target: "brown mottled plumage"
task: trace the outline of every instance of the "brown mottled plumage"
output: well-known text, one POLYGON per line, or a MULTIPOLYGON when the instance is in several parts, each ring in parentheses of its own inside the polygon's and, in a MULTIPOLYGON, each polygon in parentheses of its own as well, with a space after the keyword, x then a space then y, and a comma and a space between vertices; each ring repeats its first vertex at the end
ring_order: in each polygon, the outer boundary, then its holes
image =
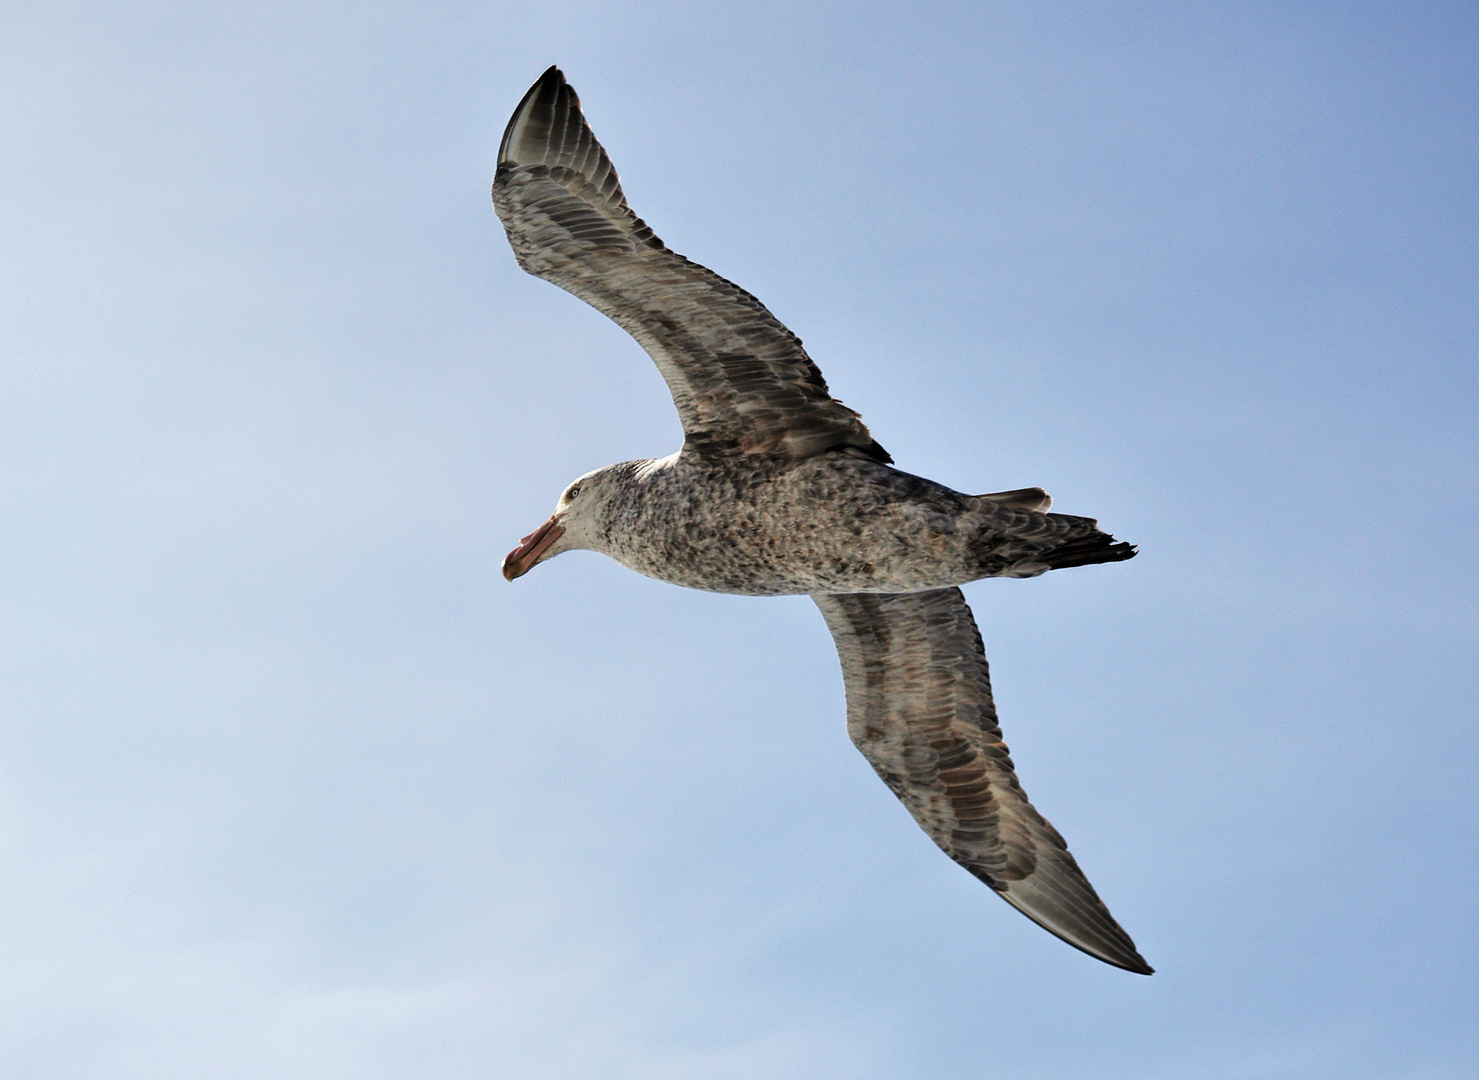
POLYGON ((814 595, 832 632, 842 665, 847 696, 849 737, 928 835, 946 853, 1024 914, 1063 940, 1108 963, 1148 975, 1150 969, 1082 873, 1060 834, 1032 806, 1018 781, 998 724, 983 646, 974 619, 958 588, 899 594, 814 595))
POLYGON ((690 447, 801 458, 835 446, 856 446, 878 461, 891 461, 854 412, 829 396, 825 380, 796 337, 747 291, 668 249, 628 207, 611 163, 582 117, 577 96, 553 67, 527 93, 505 131, 493 190, 495 204, 521 268, 569 290, 623 327, 650 353, 670 388, 690 447))
POLYGON ((672 394, 686 433, 682 449, 666 458, 628 462, 595 470, 566 487, 552 516, 506 558, 503 572, 511 580, 566 549, 599 550, 640 573, 689 587, 750 595, 811 594, 832 631, 844 672, 850 736, 929 836, 956 861, 1045 929, 1103 961, 1143 974, 1152 971, 1086 881, 1059 834, 1032 808, 1018 782, 997 725, 981 639, 957 585, 988 576, 1030 577, 1055 568, 1129 559, 1135 549, 1100 531, 1092 519, 1049 513, 1050 498, 1038 487, 972 497, 896 469, 855 412, 835 400, 798 339, 748 292, 670 250, 629 210, 610 161, 585 122, 574 92, 552 66, 528 92, 510 120, 500 150, 492 197, 520 266, 589 302, 632 334, 654 359, 672 394))

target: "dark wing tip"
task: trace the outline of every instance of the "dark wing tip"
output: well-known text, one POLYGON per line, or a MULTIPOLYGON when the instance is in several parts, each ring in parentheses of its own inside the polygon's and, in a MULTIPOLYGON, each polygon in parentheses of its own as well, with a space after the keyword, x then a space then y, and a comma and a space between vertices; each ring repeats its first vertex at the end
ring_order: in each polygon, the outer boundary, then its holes
POLYGON ((519 146, 527 133, 537 135, 540 145, 545 145, 556 118, 572 111, 579 115, 579 99, 556 64, 551 65, 528 90, 514 111, 504 132, 498 155, 498 166, 517 159, 519 146))
POLYGON ((987 876, 983 878, 1002 899, 1039 926, 1071 946, 1107 964, 1136 974, 1151 975, 1155 971, 1139 953, 1130 937, 1114 919, 1066 849, 1041 851, 1038 872, 1022 882, 998 882, 987 876), (1032 879, 1045 876, 1039 883, 1032 879))
POLYGON ((1103 961, 1111 966, 1137 975, 1148 976, 1155 974, 1155 969, 1146 962, 1136 951, 1122 959, 1107 959, 1087 950, 1081 950, 1094 957, 1103 961))
POLYGON ((1127 956, 1119 959, 1104 961, 1114 966, 1131 973, 1147 976, 1153 975, 1155 971, 1136 950, 1132 949, 1127 956))

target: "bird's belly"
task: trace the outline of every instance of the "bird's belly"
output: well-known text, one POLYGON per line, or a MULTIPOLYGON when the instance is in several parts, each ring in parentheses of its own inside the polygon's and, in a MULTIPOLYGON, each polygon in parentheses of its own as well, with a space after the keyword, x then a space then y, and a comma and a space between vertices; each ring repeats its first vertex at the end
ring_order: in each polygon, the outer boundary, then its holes
POLYGON ((713 523, 692 520, 656 530, 638 550, 610 552, 622 565, 660 580, 701 590, 748 595, 778 595, 861 592, 906 592, 958 585, 982 575, 970 566, 963 541, 955 530, 943 531, 919 515, 902 512, 869 520, 821 522, 814 512, 781 514, 768 507, 768 514, 735 514, 713 523))

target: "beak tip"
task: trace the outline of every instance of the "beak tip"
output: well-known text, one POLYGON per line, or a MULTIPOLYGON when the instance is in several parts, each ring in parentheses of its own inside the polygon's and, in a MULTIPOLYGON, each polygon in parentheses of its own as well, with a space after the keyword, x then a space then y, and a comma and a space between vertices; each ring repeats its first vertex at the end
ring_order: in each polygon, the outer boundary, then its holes
POLYGON ((552 516, 550 520, 521 540, 520 545, 506 556, 502 564, 502 572, 505 579, 511 582, 529 571, 545 554, 548 548, 564 534, 564 528, 558 524, 556 516, 552 516))

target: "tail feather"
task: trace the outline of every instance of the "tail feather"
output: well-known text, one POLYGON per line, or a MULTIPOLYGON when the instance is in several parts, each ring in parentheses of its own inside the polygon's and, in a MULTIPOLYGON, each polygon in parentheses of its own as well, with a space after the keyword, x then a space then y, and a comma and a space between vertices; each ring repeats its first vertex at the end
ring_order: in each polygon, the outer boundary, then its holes
POLYGON ((1099 531, 1093 522, 1089 521, 1090 532, 1070 540, 1044 553, 1042 559, 1053 569, 1064 568, 1127 560, 1134 557, 1137 552, 1136 546, 1127 542, 1116 541, 1112 535, 1099 531))
POLYGON ((981 577, 1035 577, 1050 570, 1128 560, 1136 555, 1137 547, 1100 530, 1095 518, 1046 512, 1052 500, 1042 488, 1022 488, 970 497, 974 503, 975 519, 980 530, 969 548, 969 558, 981 577))

